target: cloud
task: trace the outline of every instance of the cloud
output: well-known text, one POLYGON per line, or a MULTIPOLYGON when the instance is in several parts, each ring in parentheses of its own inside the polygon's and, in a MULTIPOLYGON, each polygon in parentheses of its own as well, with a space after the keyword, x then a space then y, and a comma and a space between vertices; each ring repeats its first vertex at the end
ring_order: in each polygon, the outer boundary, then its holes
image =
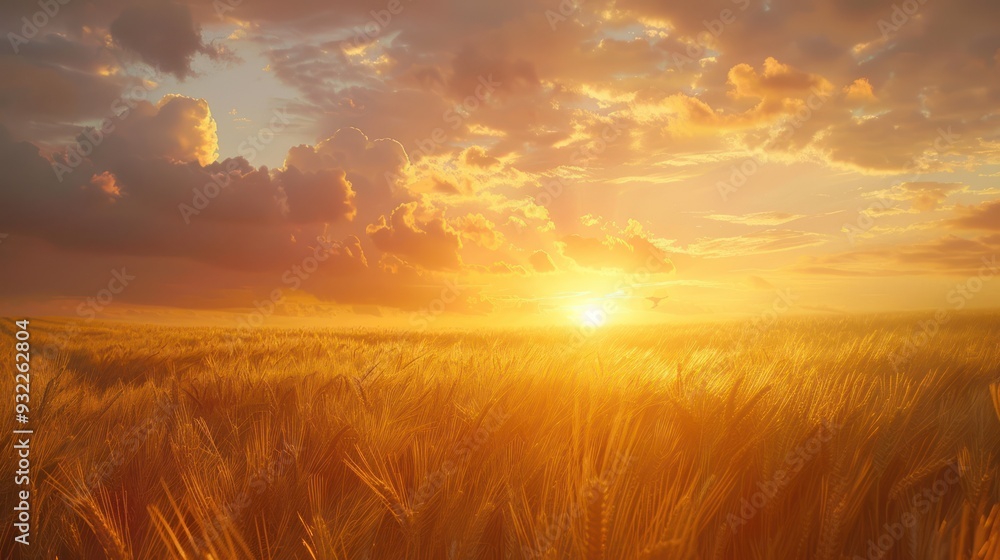
POLYGON ((859 78, 843 89, 848 101, 861 105, 877 101, 877 99, 873 91, 873 87, 867 78, 859 78))
POLYGON ((116 178, 113 173, 106 171, 100 174, 92 176, 88 186, 93 189, 85 189, 95 193, 109 201, 113 201, 122 197, 121 188, 118 186, 116 178))
MULTIPOLYGON (((206 165, 133 155, 126 150, 87 161, 60 183, 49 162, 31 143, 14 141, 0 126, 0 163, 6 171, 0 179, 0 229, 19 239, 15 247, 4 247, 11 265, 41 259, 74 267, 82 286, 124 262, 141 277, 157 279, 130 293, 129 300, 155 305, 241 308, 279 289, 298 290, 329 302, 417 309, 440 294, 436 281, 424 275, 423 268, 459 266, 460 236, 428 207, 405 206, 395 213, 388 232, 372 232, 379 244, 399 251, 406 262, 384 252, 379 268, 372 268, 362 238, 348 234, 335 244, 326 231, 345 221, 347 184, 340 168, 304 172, 294 168, 271 171, 250 166, 240 157, 206 165), (214 198, 186 223, 178 212, 177 203, 192 204, 192 192, 205 190, 207 184, 217 185, 214 198), (312 222, 324 218, 340 220, 334 223, 312 222), (317 259, 318 265, 307 268, 308 259, 317 259)), ((8 295, 85 293, 72 280, 48 267, 38 267, 39 273, 15 282, 0 281, 8 295)), ((448 311, 459 313, 482 313, 486 308, 476 288, 465 289, 448 311)))
POLYGON ((69 140, 83 129, 82 123, 114 116, 113 106, 137 86, 148 84, 143 77, 108 72, 117 66, 117 60, 105 49, 56 34, 48 34, 21 45, 19 55, 0 53, 0 72, 5 78, 0 85, 0 117, 6 126, 20 137, 44 142, 69 140))
POLYGON ((749 64, 739 64, 731 68, 728 74, 728 83, 732 88, 730 95, 736 99, 745 98, 760 99, 760 104, 758 108, 760 113, 769 114, 776 111, 788 109, 787 100, 799 99, 815 91, 828 92, 833 86, 821 76, 801 71, 781 62, 770 56, 763 63, 763 71, 759 73, 749 64))
POLYGON ((527 271, 522 265, 513 265, 503 261, 497 261, 488 268, 490 273, 502 275, 518 275, 523 276, 527 275, 527 271))
POLYGON ((484 168, 494 167, 500 164, 500 160, 498 158, 490 156, 483 148, 476 146, 472 146, 465 151, 463 157, 466 164, 484 168))
POLYGON ((472 194, 474 191, 470 181, 466 178, 457 182, 443 177, 431 177, 430 181, 432 185, 431 189, 436 192, 448 195, 455 195, 472 194))
POLYGON ((959 217, 948 222, 952 227, 964 229, 974 229, 994 231, 1000 231, 1000 200, 995 200, 972 206, 958 208, 959 217))
POLYGON ((796 268, 801 272, 822 275, 851 276, 966 275, 976 274, 985 266, 994 265, 996 256, 1000 250, 1000 235, 994 234, 970 239, 951 235, 924 242, 895 246, 882 246, 829 255, 808 257, 796 268))
POLYGON ((555 272, 556 267, 550 255, 544 251, 538 250, 531 254, 529 258, 529 262, 535 271, 540 273, 555 272))
MULTIPOLYGON (((971 254, 992 247, 988 237, 955 238, 937 248, 911 239, 920 232, 995 233, 996 204, 953 207, 956 198, 1000 160, 996 123, 999 6, 982 0, 923 4, 918 19, 884 37, 877 22, 892 15, 896 0, 730 3, 735 19, 714 36, 705 31, 717 15, 698 3, 631 0, 584 2, 554 32, 539 1, 497 3, 466 10, 438 0, 407 8, 365 41, 353 40, 372 20, 371 1, 349 0, 332 5, 316 0, 240 3, 220 19, 211 3, 102 1, 66 4, 47 27, 13 54, 0 54, 0 117, 7 130, 0 137, 0 231, 35 241, 68 263, 73 255, 138 258, 160 276, 175 268, 174 287, 207 276, 205 290, 266 287, 279 272, 308 256, 319 238, 344 240, 345 253, 309 281, 309 291, 327 300, 360 305, 414 307, 434 297, 432 286, 446 274, 498 275, 482 282, 506 291, 520 281, 521 269, 548 270, 556 265, 540 246, 560 251, 559 265, 585 282, 594 269, 636 270, 646 253, 666 252, 690 274, 721 273, 733 262, 763 270, 807 253, 818 259, 813 266, 842 274, 880 274, 878 266, 898 262, 906 273, 947 261, 946 248, 971 254), (285 104, 297 118, 296 142, 323 140, 290 148, 282 166, 271 169, 218 151, 233 137, 225 122, 218 132, 207 101, 178 96, 134 104, 125 116, 113 107, 134 87, 224 95, 247 117, 277 96, 297 99, 285 104), (870 233, 891 233, 909 244, 869 255, 854 252, 819 258, 839 238, 832 197, 848 190, 899 202, 870 233), (724 209, 701 196, 722 170, 738 166, 752 154, 761 164, 757 202, 781 200, 784 211, 758 212, 748 197, 724 209), (236 28, 225 44, 246 53, 254 62, 218 77, 201 72, 199 55, 220 56, 207 38, 236 28), (116 129, 57 182, 50 163, 68 161, 67 146, 107 116, 116 129), (938 182, 912 180, 888 191, 864 175, 891 175, 934 172, 938 182), (636 217, 657 220, 647 233, 614 225, 636 217), (953 219, 933 222, 919 213, 955 207, 953 219), (148 64, 161 72, 156 82, 134 73, 148 64), (813 232, 780 228, 806 217, 813 232), (566 182, 557 194, 541 187, 556 176, 566 182), (731 223, 765 231, 733 236, 731 223), (197 202, 188 224, 177 206, 197 202), (666 224, 657 209, 677 209, 666 224)), ((0 4, 3 21, 18 23, 24 6, 0 4)), ((482 310, 476 293, 464 308, 482 310)))
POLYGON ((0 128, 0 158, 5 170, 0 191, 0 230, 38 237, 62 248, 109 254, 190 259, 222 266, 256 270, 276 268, 310 253, 310 242, 330 223, 349 219, 353 213, 352 194, 341 170, 323 170, 308 174, 293 170, 269 172, 266 168, 252 168, 242 157, 206 164, 198 161, 200 155, 214 149, 215 140, 205 102, 182 97, 165 98, 158 107, 147 105, 103 140, 88 158, 78 161, 70 173, 61 173, 52 163, 67 162, 65 154, 56 154, 51 162, 33 144, 15 141, 0 128), (184 206, 192 212, 186 215, 179 210, 184 206))
POLYGON ((313 146, 302 145, 293 147, 289 150, 285 160, 285 167, 293 166, 305 172, 334 168, 343 169, 351 174, 362 177, 377 191, 379 187, 400 186, 395 182, 403 176, 409 163, 404 148, 393 139, 383 139, 371 140, 360 130, 348 127, 338 130, 330 137, 313 146))
POLYGON ((461 216, 450 221, 451 226, 464 238, 482 247, 493 250, 499 249, 504 242, 504 235, 496 229, 496 225, 481 214, 469 214, 465 216, 461 216))
POLYGON ((368 269, 368 263, 359 238, 355 236, 349 236, 340 243, 333 246, 328 252, 331 266, 339 274, 356 274, 361 273, 368 269))
POLYGON ((350 183, 346 179, 346 173, 340 169, 326 169, 313 172, 303 173, 294 167, 279 172, 276 177, 285 195, 289 211, 289 218, 296 223, 333 222, 343 220, 353 220, 357 212, 354 203, 355 194, 350 183))
POLYGON ((213 55, 214 51, 202 42, 200 28, 194 20, 190 10, 187 6, 168 1, 146 2, 125 8, 110 26, 111 37, 121 46, 138 54, 144 62, 162 71, 183 79, 191 75, 191 60, 198 53, 213 55))
POLYGON ((779 252, 812 247, 826 243, 828 236, 816 233, 790 230, 782 230, 772 229, 734 237, 723 237, 707 239, 700 239, 686 248, 687 254, 709 258, 721 258, 779 252))
POLYGON ((489 205, 492 211, 509 216, 507 221, 519 228, 523 225, 533 224, 541 231, 550 231, 555 227, 547 207, 538 204, 531 198, 518 198, 514 199, 504 198, 495 200, 489 205))
POLYGON ((511 95, 536 90, 540 87, 540 81, 533 63, 528 59, 513 59, 492 52, 488 54, 478 48, 469 45, 456 54, 451 63, 451 75, 448 86, 455 98, 463 100, 471 96, 479 97, 482 104, 489 95, 511 95))
MULTIPOLYGON (((296 170, 307 174, 335 170, 343 172, 353 194, 351 204, 355 211, 352 221, 360 225, 360 229, 342 222, 331 229, 341 235, 364 235, 364 226, 378 220, 381 215, 388 215, 400 204, 416 199, 408 186, 412 176, 408 159, 401 145, 394 140, 385 138, 372 140, 362 131, 352 128, 344 128, 314 145, 298 145, 289 149, 284 161, 284 167, 289 172, 296 170)), ((371 243, 365 238, 365 244, 371 243)))
MULTIPOLYGON (((571 165, 587 147, 587 175, 619 173, 625 160, 630 166, 655 165, 684 154, 733 150, 735 144, 794 160, 805 159, 874 174, 962 165, 930 151, 939 129, 963 123, 962 142, 951 151, 972 150, 981 138, 991 138, 990 124, 980 118, 990 112, 996 88, 981 89, 982 73, 995 66, 996 45, 954 31, 954 25, 911 26, 877 51, 858 50, 879 37, 877 21, 892 14, 893 2, 879 0, 863 10, 826 0, 809 9, 738 2, 729 7, 736 19, 705 45, 707 13, 695 3, 661 5, 649 0, 586 4, 553 33, 538 2, 511 3, 475 14, 449 14, 458 23, 442 33, 428 34, 424 27, 439 6, 394 19, 391 28, 359 53, 347 54, 338 45, 354 37, 353 27, 369 18, 362 4, 349 3, 337 15, 310 2, 292 2, 281 10, 242 6, 241 17, 280 21, 300 31, 319 27, 344 39, 272 48, 272 68, 285 83, 302 91, 309 100, 308 116, 322 120, 322 132, 350 126, 399 140, 417 162, 428 145, 437 153, 465 153, 466 164, 475 165, 471 145, 521 171, 540 173, 571 165), (483 74, 502 83, 492 98, 472 111, 455 111, 455 105, 474 92, 483 74), (620 137, 595 150, 602 126, 617 121, 620 137), (674 56, 693 46, 703 49, 696 61, 678 69, 674 56), (607 32, 612 25, 638 26, 638 36, 624 40, 607 32), (815 90, 830 97, 806 111, 815 90), (788 126, 793 128, 793 137, 773 142, 788 126), (946 77, 955 88, 933 87, 946 77), (741 132, 735 136, 718 135, 720 128, 741 132), (313 18, 291 18, 313 9, 313 18), (860 61, 864 63, 865 77, 857 76, 860 61), (804 114, 808 122, 799 125, 794 119, 804 114), (436 133, 441 141, 427 141, 436 133)), ((990 15, 997 11, 974 0, 963 0, 961 7, 944 14, 942 6, 921 6, 921 21, 955 21, 988 37, 989 27, 971 13, 990 15)), ((980 152, 974 160, 987 161, 992 157, 980 152)))
POLYGON ((717 221, 738 224, 756 226, 772 226, 781 225, 804 218, 804 215, 781 212, 759 212, 738 216, 722 214, 714 214, 706 216, 707 219, 717 221))
POLYGON ((380 216, 377 222, 369 225, 366 230, 369 237, 380 250, 403 258, 413 264, 432 270, 457 269, 462 264, 459 252, 462 246, 460 234, 445 220, 440 211, 417 202, 413 202, 400 205, 392 211, 389 217, 380 216))
POLYGON ((197 162, 204 166, 214 161, 218 156, 217 126, 206 101, 178 95, 166 95, 155 105, 145 102, 139 102, 134 110, 128 110, 125 105, 120 107, 121 112, 110 143, 117 144, 108 150, 125 151, 123 144, 128 144, 128 151, 144 157, 164 158, 182 162, 197 162))
POLYGON ((909 202, 913 210, 917 212, 929 212, 935 210, 952 194, 969 190, 964 184, 958 183, 926 182, 904 182, 890 189, 870 192, 865 194, 865 198, 874 198, 909 202))
POLYGON ((673 265, 665 256, 664 252, 647 239, 634 235, 624 238, 608 235, 602 239, 582 236, 573 234, 565 237, 557 244, 564 256, 571 259, 581 266, 593 269, 616 269, 630 272, 643 269, 664 273, 673 271, 673 265))
MULTIPOLYGON (((126 151, 100 155, 84 162, 60 182, 50 162, 32 144, 14 141, 0 133, 0 161, 5 169, 0 190, 0 230, 44 239, 60 248, 95 253, 184 258, 239 268, 258 269, 276 266, 306 252, 307 248, 291 241, 292 230, 285 220, 277 197, 277 188, 265 174, 263 178, 254 173, 233 175, 225 203, 219 202, 217 217, 237 220, 229 222, 212 219, 197 219, 187 226, 177 208, 180 202, 190 202, 193 191, 213 182, 210 168, 203 168, 196 162, 185 163, 130 154, 126 151), (256 195, 260 187, 271 192, 269 198, 256 195)), ((299 238, 308 238, 308 231, 298 230, 299 238)))

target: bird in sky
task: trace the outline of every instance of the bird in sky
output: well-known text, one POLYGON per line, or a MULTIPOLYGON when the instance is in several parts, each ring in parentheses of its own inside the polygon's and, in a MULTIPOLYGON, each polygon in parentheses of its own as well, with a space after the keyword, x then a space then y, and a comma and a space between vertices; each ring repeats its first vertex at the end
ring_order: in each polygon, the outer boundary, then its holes
POLYGON ((658 307, 663 300, 668 299, 668 296, 659 297, 651 296, 646 298, 648 300, 653 304, 652 308, 654 309, 658 307))

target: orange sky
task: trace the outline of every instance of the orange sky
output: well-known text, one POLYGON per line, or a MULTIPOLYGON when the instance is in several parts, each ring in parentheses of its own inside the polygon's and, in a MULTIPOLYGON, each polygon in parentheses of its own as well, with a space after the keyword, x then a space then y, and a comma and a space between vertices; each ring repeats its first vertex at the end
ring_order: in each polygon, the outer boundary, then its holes
POLYGON ((467 2, 455 0, 138 2, 73 0, 47 15, 34 3, 3 3, 0 99, 0 304, 9 313, 163 320, 244 321, 255 311, 270 325, 307 317, 338 324, 465 325, 604 324, 795 313, 992 308, 1000 304, 995 256, 1000 251, 999 114, 1000 96, 1000 5, 993 1, 730 0, 669 2, 641 0, 467 2))

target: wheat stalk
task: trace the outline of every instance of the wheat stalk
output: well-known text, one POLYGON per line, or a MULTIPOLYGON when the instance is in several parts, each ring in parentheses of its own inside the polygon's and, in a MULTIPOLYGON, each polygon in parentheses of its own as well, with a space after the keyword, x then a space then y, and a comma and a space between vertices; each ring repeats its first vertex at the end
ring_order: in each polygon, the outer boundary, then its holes
POLYGON ((1000 384, 995 383, 990 385, 990 390, 994 406, 999 418, 1000 418, 1000 384))
POLYGON ((587 516, 586 543, 587 553, 586 560, 605 560, 608 519, 607 488, 599 481, 592 485, 592 493, 588 504, 586 516, 587 516))
POLYGON ((94 497, 89 494, 73 503, 73 507, 88 526, 93 532, 108 558, 112 560, 130 560, 132 556, 118 530, 98 505, 94 497))
POLYGON ((895 501, 899 499, 905 491, 912 487, 917 482, 938 471, 945 466, 947 466, 947 461, 941 458, 940 460, 928 463, 912 471, 894 485, 889 494, 890 500, 895 501))

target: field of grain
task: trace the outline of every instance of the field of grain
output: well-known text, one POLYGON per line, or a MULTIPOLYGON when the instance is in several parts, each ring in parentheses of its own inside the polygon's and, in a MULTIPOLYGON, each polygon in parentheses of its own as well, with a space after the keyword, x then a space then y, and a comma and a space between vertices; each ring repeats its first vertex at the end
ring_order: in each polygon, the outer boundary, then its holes
MULTIPOLYGON (((37 558, 188 559, 707 559, 1000 559, 999 490, 1000 407, 994 385, 1000 376, 999 317, 983 315, 960 316, 904 351, 924 316, 784 320, 762 333, 743 324, 650 328, 607 328, 579 342, 570 331, 427 333, 260 329, 235 337, 224 329, 32 322, 32 545, 15 550, 11 523, 3 525, 0 552, 6 558, 29 549, 37 558)), ((7 511, 17 499, 9 483, 2 488, 7 511)), ((13 363, 13 341, 0 354, 4 364, 13 363)), ((4 477, 15 469, 11 452, 6 454, 4 477)), ((13 396, 13 375, 6 375, 3 390, 13 396)), ((12 341, 12 321, 4 321, 4 340, 12 341)))

